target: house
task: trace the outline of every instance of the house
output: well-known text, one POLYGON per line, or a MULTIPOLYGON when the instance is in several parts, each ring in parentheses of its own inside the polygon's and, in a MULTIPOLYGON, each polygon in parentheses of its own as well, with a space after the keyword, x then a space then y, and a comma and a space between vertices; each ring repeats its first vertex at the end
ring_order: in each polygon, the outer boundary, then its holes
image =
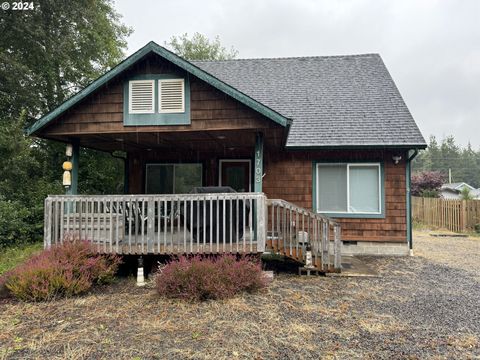
POLYGON ((443 184, 440 189, 440 197, 447 199, 461 199, 461 193, 465 188, 469 190, 471 196, 475 199, 480 199, 480 189, 476 189, 472 186, 466 183, 462 182, 455 183, 451 183, 443 184))
POLYGON ((45 246, 60 241, 66 233, 73 233, 97 243, 100 249, 127 254, 213 252, 256 252, 273 251, 305 262, 306 244, 311 244, 314 266, 325 268, 339 267, 339 254, 408 254, 411 247, 410 194, 410 162, 426 143, 379 55, 374 54, 338 56, 208 61, 188 61, 151 42, 32 125, 27 132, 32 136, 63 142, 72 146, 72 184, 67 195, 48 196, 45 205, 45 246), (79 146, 108 152, 123 151, 126 155, 126 196, 76 196, 78 180, 79 146), (216 186, 229 186, 238 193, 215 193, 216 186), (210 187, 207 193, 197 187, 210 187))

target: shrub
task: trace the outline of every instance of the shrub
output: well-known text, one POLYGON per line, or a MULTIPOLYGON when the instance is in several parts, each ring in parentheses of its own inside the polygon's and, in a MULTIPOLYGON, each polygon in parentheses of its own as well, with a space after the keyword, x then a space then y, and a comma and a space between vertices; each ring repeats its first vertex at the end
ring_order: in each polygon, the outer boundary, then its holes
POLYGON ((32 237, 32 233, 28 223, 29 210, 18 202, 6 201, 0 195, 0 248, 10 246, 18 242, 24 242, 26 238, 32 237))
POLYGON ((232 297, 241 292, 253 292, 266 286, 267 282, 263 274, 259 263, 248 257, 243 257, 239 259, 231 255, 225 255, 214 258, 195 256, 190 258, 182 257, 177 260, 172 261, 160 268, 156 275, 156 287, 159 294, 166 297, 173 298, 178 298, 190 301, 200 301, 212 299, 223 299, 232 297))
POLYGON ((105 255, 97 254, 91 244, 86 241, 65 241, 62 245, 55 246, 48 250, 44 250, 17 267, 3 275, 0 281, 12 295, 21 300, 28 301, 39 301, 50 300, 60 297, 67 297, 87 292, 94 284, 103 284, 112 282, 120 262, 120 258, 115 255, 105 255))
POLYGON ((442 185, 444 181, 444 176, 440 172, 434 171, 426 171, 418 174, 412 175, 411 180, 411 191, 412 195, 416 196, 429 197, 439 197, 439 190, 442 185))

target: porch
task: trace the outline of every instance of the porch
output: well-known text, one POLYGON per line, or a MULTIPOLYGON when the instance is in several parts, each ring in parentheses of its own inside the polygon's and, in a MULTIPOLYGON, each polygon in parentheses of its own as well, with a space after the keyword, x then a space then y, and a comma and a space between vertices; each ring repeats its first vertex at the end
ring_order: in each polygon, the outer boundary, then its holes
POLYGON ((49 196, 45 201, 45 211, 44 246, 48 248, 69 238, 86 240, 95 244, 99 252, 127 255, 153 254, 157 255, 210 254, 232 253, 237 254, 259 254, 267 252, 286 256, 305 264, 307 253, 307 247, 311 248, 312 266, 322 271, 339 271, 341 267, 340 238, 340 226, 330 219, 282 200, 269 199, 262 193, 207 193, 202 194, 148 195, 121 195, 87 196, 67 195, 49 196))

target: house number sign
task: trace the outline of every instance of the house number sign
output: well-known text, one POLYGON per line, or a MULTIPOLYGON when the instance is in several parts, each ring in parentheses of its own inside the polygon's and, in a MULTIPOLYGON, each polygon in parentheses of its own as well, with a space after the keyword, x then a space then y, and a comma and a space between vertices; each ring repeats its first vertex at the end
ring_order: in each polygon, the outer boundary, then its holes
POLYGON ((255 182, 257 183, 261 183, 262 181, 262 171, 263 173, 262 164, 262 155, 260 150, 257 150, 255 154, 255 182))
POLYGON ((255 142, 255 148, 254 171, 254 192, 262 192, 263 172, 263 134, 257 132, 255 142))

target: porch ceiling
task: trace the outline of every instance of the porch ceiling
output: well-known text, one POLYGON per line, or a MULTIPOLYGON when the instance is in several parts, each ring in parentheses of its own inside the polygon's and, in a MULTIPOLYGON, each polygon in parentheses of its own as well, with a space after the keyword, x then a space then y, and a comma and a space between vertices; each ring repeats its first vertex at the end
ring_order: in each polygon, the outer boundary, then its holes
MULTIPOLYGON (((71 138, 63 136, 51 136, 50 139, 65 142, 69 142, 76 139, 82 147, 108 152, 117 151, 136 152, 140 151, 161 150, 183 150, 204 152, 217 151, 235 151, 245 149, 252 149, 255 145, 255 130, 249 129, 248 130, 220 131, 170 132, 166 133, 162 132, 144 132, 89 134, 82 135, 71 138)), ((285 137, 283 133, 283 129, 269 129, 264 134, 265 143, 273 147, 283 147, 285 137)))

